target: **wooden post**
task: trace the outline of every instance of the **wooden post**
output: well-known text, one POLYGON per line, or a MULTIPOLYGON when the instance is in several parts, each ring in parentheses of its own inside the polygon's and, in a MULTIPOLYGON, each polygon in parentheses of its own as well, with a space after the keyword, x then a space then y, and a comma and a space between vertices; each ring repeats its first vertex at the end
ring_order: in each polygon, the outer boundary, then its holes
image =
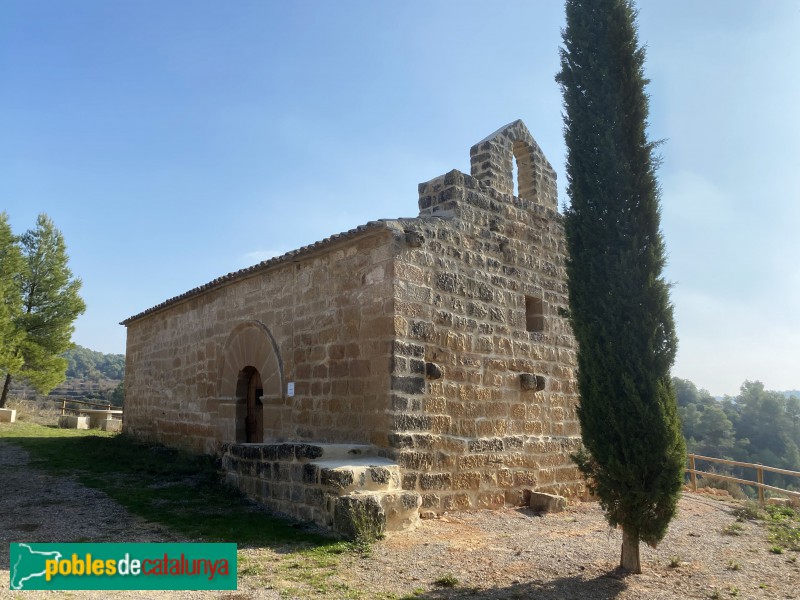
POLYGON ((693 491, 697 493, 696 469, 695 462, 695 458, 693 454, 689 454, 690 466, 690 478, 692 486, 693 491))
POLYGON ((66 399, 62 399, 61 414, 62 416, 66 414, 66 399))
POLYGON ((763 486, 764 482, 764 478, 762 466, 763 465, 757 464, 756 467, 758 486, 758 492, 759 502, 762 507, 765 505, 765 495, 763 486))

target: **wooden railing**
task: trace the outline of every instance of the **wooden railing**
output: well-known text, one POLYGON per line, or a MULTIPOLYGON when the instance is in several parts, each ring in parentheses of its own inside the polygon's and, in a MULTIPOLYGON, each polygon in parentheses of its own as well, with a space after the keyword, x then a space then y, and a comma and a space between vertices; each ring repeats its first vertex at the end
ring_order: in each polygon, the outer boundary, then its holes
POLYGON ((759 501, 761 505, 765 505, 765 489, 788 495, 800 499, 800 492, 792 491, 777 487, 764 484, 764 471, 800 478, 800 472, 782 469, 756 464, 716 458, 693 454, 688 454, 689 467, 687 468, 693 490, 697 492, 697 475, 753 486, 757 488, 759 501), (746 480, 727 475, 697 470, 696 465, 697 460, 733 466, 737 466, 755 469, 756 480, 746 480))
POLYGON ((80 408, 68 408, 67 405, 70 404, 82 405, 89 408, 96 409, 103 409, 110 410, 114 408, 109 402, 98 403, 78 400, 67 399, 63 399, 60 401, 61 405, 61 415, 65 415, 69 413, 80 414, 80 408))

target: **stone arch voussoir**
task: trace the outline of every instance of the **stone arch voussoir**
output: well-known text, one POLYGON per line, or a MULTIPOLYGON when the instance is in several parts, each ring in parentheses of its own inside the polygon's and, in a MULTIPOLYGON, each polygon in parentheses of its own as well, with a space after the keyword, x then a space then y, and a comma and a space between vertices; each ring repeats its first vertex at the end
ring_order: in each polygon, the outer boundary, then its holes
POLYGON ((262 322, 255 320, 247 320, 235 326, 224 343, 222 363, 218 380, 218 394, 220 398, 234 398, 240 371, 246 367, 253 367, 260 373, 264 397, 277 397, 284 398, 286 388, 285 384, 283 363, 278 345, 268 327, 262 322))

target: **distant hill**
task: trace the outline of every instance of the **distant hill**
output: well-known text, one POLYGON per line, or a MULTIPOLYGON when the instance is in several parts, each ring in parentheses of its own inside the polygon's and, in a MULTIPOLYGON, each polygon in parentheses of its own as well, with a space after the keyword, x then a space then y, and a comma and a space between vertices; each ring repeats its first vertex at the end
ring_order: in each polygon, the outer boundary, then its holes
POLYGON ((68 361, 66 376, 70 378, 74 378, 92 381, 99 381, 105 379, 120 381, 124 378, 125 358, 124 354, 106 354, 88 349, 79 345, 62 354, 68 361))
POLYGON ((19 398, 44 400, 48 398, 59 399, 63 398, 88 401, 109 402, 120 407, 124 399, 124 381, 125 356, 121 354, 105 354, 77 345, 62 355, 68 362, 65 381, 46 396, 41 396, 21 379, 12 380, 12 395, 19 398))

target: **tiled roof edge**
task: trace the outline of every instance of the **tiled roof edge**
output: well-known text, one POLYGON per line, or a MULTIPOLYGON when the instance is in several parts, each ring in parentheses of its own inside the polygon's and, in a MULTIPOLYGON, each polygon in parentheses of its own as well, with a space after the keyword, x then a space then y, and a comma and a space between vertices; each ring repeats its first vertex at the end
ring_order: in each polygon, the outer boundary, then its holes
POLYGON ((371 221, 365 224, 344 232, 330 236, 322 240, 286 253, 280 256, 271 258, 251 266, 226 274, 198 287, 192 289, 121 321, 120 325, 127 325, 134 321, 172 306, 180 302, 197 296, 235 281, 293 260, 305 257, 317 251, 326 249, 339 242, 346 241, 380 230, 390 231, 398 228, 398 224, 414 219, 383 219, 375 221, 371 221))

